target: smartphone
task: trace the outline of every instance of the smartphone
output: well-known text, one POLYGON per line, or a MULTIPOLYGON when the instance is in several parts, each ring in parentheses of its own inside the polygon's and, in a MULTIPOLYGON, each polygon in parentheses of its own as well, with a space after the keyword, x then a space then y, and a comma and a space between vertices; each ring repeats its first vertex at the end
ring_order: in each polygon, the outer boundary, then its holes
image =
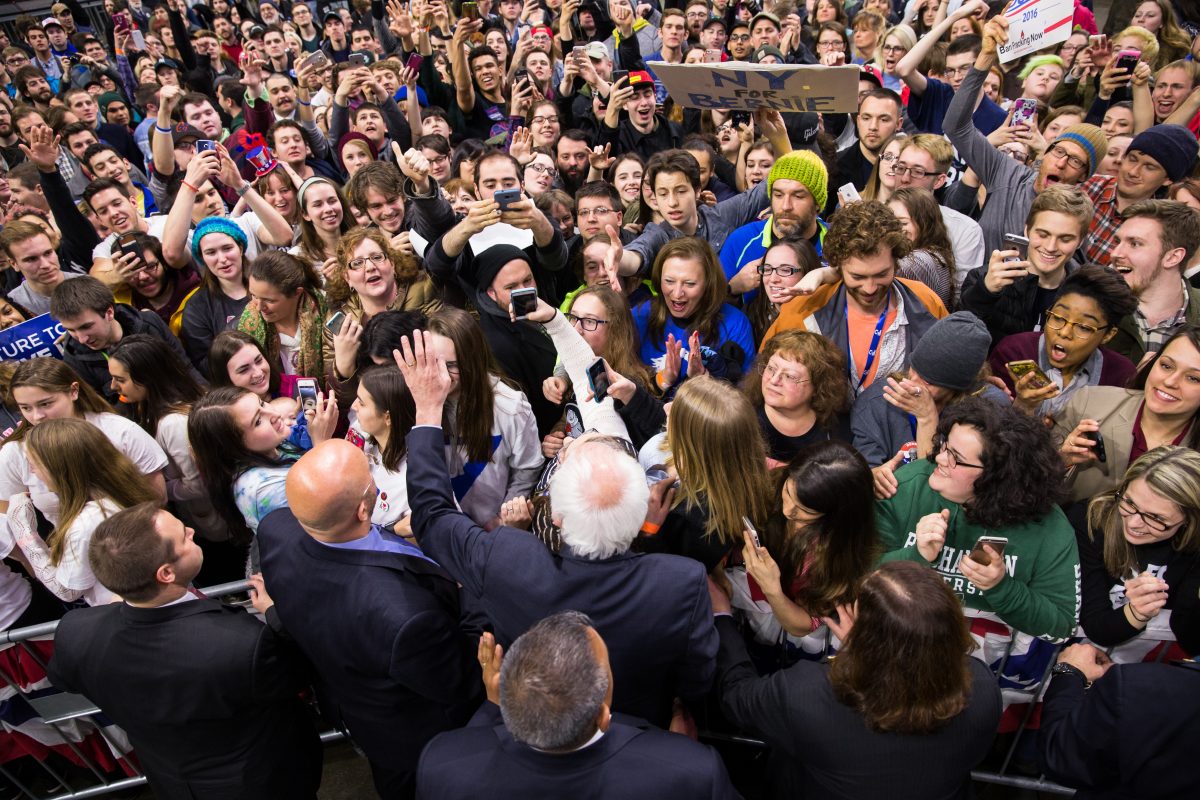
POLYGON ((133 29, 130 34, 132 43, 135 49, 140 50, 145 50, 146 46, 144 37, 141 31, 136 29, 133 29))
POLYGON ((755 547, 760 549, 762 546, 761 541, 756 528, 747 516, 743 516, 742 518, 744 529, 751 534, 750 535, 755 547))
POLYGON ((629 73, 628 70, 613 70, 611 83, 615 85, 617 82, 623 78, 627 78, 629 73))
POLYGON ((983 549, 985 545, 990 545, 993 549, 997 551, 998 557, 1002 557, 1008 541, 1007 537, 989 536, 981 536, 977 541, 969 555, 970 559, 983 566, 987 566, 991 564, 992 559, 988 552, 983 549))
POLYGON ((305 57, 301 62, 301 67, 324 67, 328 62, 328 58, 323 51, 317 51, 305 57))
POLYGON ((131 28, 131 24, 130 20, 126 14, 119 11, 113 18, 114 28, 115 32, 122 32, 127 31, 131 28))
POLYGON ((370 62, 369 56, 365 53, 359 52, 351 52, 348 57, 348 62, 356 66, 368 66, 370 62))
POLYGON ((572 58, 578 63, 583 63, 588 58, 587 53, 587 46, 574 46, 572 50, 572 58))
POLYGON ((837 192, 840 201, 842 205, 847 205, 851 203, 858 202, 862 199, 853 183, 847 183, 840 187, 837 192))
POLYGON ((136 234, 132 232, 129 232, 118 235, 117 242, 119 250, 122 254, 131 254, 139 258, 139 260, 143 257, 142 253, 136 241, 136 234))
POLYGON ((317 383, 315 379, 309 378, 299 378, 296 383, 298 399, 300 400, 301 408, 303 410, 315 409, 317 405, 317 383))
POLYGON ((593 393, 595 402, 599 403, 606 397, 609 387, 609 380, 607 376, 607 368, 604 360, 600 358, 587 368, 587 375, 590 387, 593 393))
POLYGON ((1018 98, 1014 103, 1014 110, 1010 122, 1010 126, 1014 127, 1022 124, 1032 128, 1036 126, 1037 122, 1037 100, 1030 98, 1018 98))
POLYGON ((1006 261, 1026 261, 1028 257, 1029 238, 1015 234, 1004 234, 1003 239, 1006 250, 1017 250, 1019 254, 1016 258, 1012 257, 1006 259, 1006 261))
POLYGON ((704 63, 721 63, 722 51, 718 49, 709 48, 704 51, 704 57, 703 59, 704 63))
POLYGON ((425 57, 419 53, 414 53, 407 59, 406 66, 411 72, 415 73, 419 71, 425 57))
POLYGON ((480 14, 478 8, 478 4, 475 2, 461 2, 460 16, 465 20, 476 20, 480 19, 480 14))
POLYGON ((524 319, 537 308, 537 289, 531 288, 516 289, 510 292, 510 301, 516 320, 524 319))
POLYGON ((1136 67, 1141 55, 1141 51, 1130 49, 1126 49, 1117 53, 1116 58, 1116 68, 1126 70, 1126 74, 1131 75, 1136 67))
POLYGON ((751 118, 751 112, 747 111, 731 111, 729 119, 730 122, 736 129, 743 125, 749 125, 751 118))
POLYGON ((1026 374, 1033 373, 1035 376, 1033 380, 1033 389, 1039 389, 1043 388, 1053 383, 1050 379, 1033 360, 1018 360, 1006 363, 1006 367, 1015 382, 1026 374))
POLYGON ((1094 442, 1093 451, 1097 455, 1097 460, 1101 463, 1106 463, 1106 451, 1103 436, 1099 431, 1089 431, 1082 434, 1086 438, 1094 442))
POLYGON ((514 85, 523 81, 529 82, 530 74, 528 69, 521 68, 515 71, 513 77, 513 81, 514 85))
POLYGON ((493 198, 498 205, 501 211, 505 211, 512 205, 523 200, 522 196, 521 189, 517 188, 501 190, 494 193, 493 198))
POLYGON ((216 142, 213 140, 200 139, 195 141, 195 152, 199 153, 207 151, 216 151, 216 142))
POLYGON ((344 323, 346 316, 343 311, 339 311, 334 314, 326 321, 325 326, 333 336, 338 335, 344 323))

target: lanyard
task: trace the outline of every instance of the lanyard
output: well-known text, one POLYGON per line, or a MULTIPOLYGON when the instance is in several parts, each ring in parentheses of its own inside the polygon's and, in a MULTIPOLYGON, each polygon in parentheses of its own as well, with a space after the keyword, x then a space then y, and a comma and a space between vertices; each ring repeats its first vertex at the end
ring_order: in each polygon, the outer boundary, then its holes
MULTIPOLYGON (((890 287, 884 306, 877 322, 868 351, 866 362, 855 389, 856 393, 860 392, 877 354, 878 349, 884 328, 886 317, 890 308, 890 302, 892 291, 890 287)), ((847 339, 849 346, 850 336, 848 308, 849 303, 848 298, 845 309, 845 315, 847 330, 847 339)), ((847 364, 848 372, 852 368, 847 364)))

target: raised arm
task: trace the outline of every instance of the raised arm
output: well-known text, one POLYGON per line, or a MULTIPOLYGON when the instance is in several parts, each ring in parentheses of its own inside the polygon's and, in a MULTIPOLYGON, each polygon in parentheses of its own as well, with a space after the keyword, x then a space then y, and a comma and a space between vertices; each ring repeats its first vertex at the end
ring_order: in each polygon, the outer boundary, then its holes
POLYGON ((916 44, 897 64, 896 71, 913 94, 923 95, 928 83, 928 77, 919 71, 920 65, 953 24, 957 21, 971 15, 981 8, 987 10, 987 4, 982 0, 972 0, 959 7, 953 15, 946 17, 946 3, 940 4, 938 13, 940 21, 928 32, 918 40, 916 44))
POLYGON ((476 100, 472 77, 469 67, 464 46, 470 35, 480 30, 483 24, 481 20, 460 20, 456 27, 450 43, 450 58, 455 87, 457 104, 464 114, 469 114, 474 107, 476 100))

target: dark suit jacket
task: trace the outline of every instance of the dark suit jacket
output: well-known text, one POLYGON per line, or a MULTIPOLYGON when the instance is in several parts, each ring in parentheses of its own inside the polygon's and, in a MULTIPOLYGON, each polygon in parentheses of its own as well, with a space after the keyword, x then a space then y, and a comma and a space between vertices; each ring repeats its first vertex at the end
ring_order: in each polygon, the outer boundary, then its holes
POLYGON ((336 719, 342 720, 369 760, 397 771, 413 771, 422 747, 436 734, 465 724, 479 703, 482 688, 474 651, 460 630, 456 586, 437 567, 422 559, 393 553, 330 548, 307 535, 286 507, 264 517, 257 534, 264 577, 281 623, 316 667, 323 708, 336 719))
POLYGON ((1045 694, 1040 740, 1043 768, 1050 778, 1077 789, 1077 799, 1122 798, 1180 798, 1200 796, 1200 770, 1196 766, 1195 744, 1200 738, 1200 667, 1195 664, 1165 664, 1139 663, 1114 666, 1086 692, 1083 681, 1074 676, 1054 676, 1045 694))
POLYGON ((983 759, 992 744, 1001 711, 1001 694, 992 672, 979 660, 966 657, 973 682, 969 705, 940 730, 921 736, 870 731, 860 713, 837 700, 828 676, 829 665, 805 660, 760 679, 749 660, 741 635, 731 617, 723 616, 717 620, 720 642, 718 689, 723 710, 737 726, 762 738, 775 749, 780 770, 773 776, 774 790, 770 797, 812 800, 874 798, 894 800, 929 800, 970 797, 970 770, 983 759))
POLYGON ((63 618, 58 628, 48 675, 57 688, 86 695, 127 732, 158 800, 260 800, 267 797, 315 798, 322 765, 321 747, 310 715, 298 696, 310 672, 302 657, 271 628, 238 609, 213 600, 196 600, 157 608, 136 608, 123 603, 73 610, 63 618))
POLYGON ((424 551, 439 563, 477 599, 493 625, 497 640, 506 647, 542 618, 565 609, 587 613, 607 645, 615 681, 614 709, 667 727, 674 697, 697 698, 711 686, 717 644, 704 568, 698 561, 671 555, 640 555, 628 552, 607 559, 595 560, 575 556, 566 545, 557 555, 528 532, 502 527, 488 533, 455 507, 444 452, 442 429, 418 426, 408 434, 408 491, 414 532, 424 551))
POLYGON ((732 800, 739 797, 717 752, 682 735, 659 730, 636 718, 615 714, 609 729, 600 739, 584 749, 564 754, 542 753, 514 740, 506 728, 497 705, 486 702, 468 728, 442 734, 432 741, 422 755, 417 778, 417 798, 452 800, 486 796, 492 800, 539 798, 572 798, 594 800, 641 798, 671 798, 675 800, 732 800))

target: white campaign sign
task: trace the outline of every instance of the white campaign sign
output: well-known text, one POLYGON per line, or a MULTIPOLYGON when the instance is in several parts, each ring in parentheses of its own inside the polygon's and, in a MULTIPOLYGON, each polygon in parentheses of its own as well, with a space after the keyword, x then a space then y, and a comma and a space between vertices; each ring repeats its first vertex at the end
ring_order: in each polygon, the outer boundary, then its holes
POLYGON ((1070 36, 1074 11, 1074 0, 1014 0, 1003 13, 1009 20, 1009 41, 998 48, 1000 63, 1007 63, 1030 53, 1041 51, 1051 46, 1065 41, 1070 36))
POLYGON ((683 64, 668 64, 664 62, 647 62, 648 66, 665 86, 670 96, 681 106, 704 109, 752 110, 766 108, 786 112, 856 112, 859 70, 857 66, 828 67, 811 65, 759 64, 739 62, 683 64))

